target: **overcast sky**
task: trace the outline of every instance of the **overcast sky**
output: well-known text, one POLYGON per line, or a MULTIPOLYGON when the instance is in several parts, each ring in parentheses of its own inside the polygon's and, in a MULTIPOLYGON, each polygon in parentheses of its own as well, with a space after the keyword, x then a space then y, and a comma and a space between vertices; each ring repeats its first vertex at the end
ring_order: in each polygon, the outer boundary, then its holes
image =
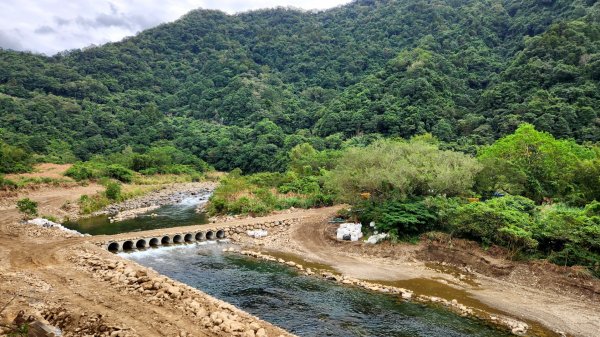
POLYGON ((7 49, 32 51, 51 55, 63 50, 86 47, 92 44, 97 45, 112 41, 116 41, 161 23, 173 21, 193 9, 200 8, 218 9, 231 13, 253 9, 282 6, 292 6, 307 9, 323 9, 350 2, 349 0, 177 0, 0 0, 0 47, 7 49))

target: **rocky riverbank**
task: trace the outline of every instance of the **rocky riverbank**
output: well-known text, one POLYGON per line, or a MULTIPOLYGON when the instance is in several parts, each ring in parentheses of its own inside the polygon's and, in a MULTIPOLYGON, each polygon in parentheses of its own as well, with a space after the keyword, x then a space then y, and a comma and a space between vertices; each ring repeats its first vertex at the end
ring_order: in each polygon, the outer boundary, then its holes
MULTIPOLYGON (((114 289, 124 295, 130 296, 134 295, 141 296, 143 301, 154 306, 174 308, 181 315, 194 322, 200 327, 211 331, 216 335, 225 334, 229 336, 252 337, 258 337, 277 336, 281 337, 293 335, 271 325, 225 302, 218 300, 184 284, 163 276, 146 267, 140 266, 131 261, 115 258, 102 258, 92 251, 84 251, 75 253, 71 259, 80 269, 92 274, 92 276, 100 282, 107 283, 114 289)), ((181 330, 177 334, 182 337, 194 335, 193 332, 181 330)))
POLYGON ((117 204, 112 204, 100 211, 92 215, 102 215, 106 214, 110 216, 111 221, 119 221, 134 218, 140 214, 149 212, 162 206, 176 204, 181 202, 188 198, 193 197, 198 199, 200 205, 205 205, 217 184, 210 182, 195 183, 176 184, 165 186, 158 190, 149 193, 140 197, 131 199, 117 204))

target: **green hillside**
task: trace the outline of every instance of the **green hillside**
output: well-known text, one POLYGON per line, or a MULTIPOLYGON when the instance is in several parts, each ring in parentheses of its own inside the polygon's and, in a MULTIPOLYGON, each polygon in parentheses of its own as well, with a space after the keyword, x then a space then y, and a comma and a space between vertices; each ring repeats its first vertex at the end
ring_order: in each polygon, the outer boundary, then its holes
POLYGON ((446 142, 445 146, 468 151, 511 133, 524 121, 559 138, 572 138, 579 142, 600 141, 600 7, 596 0, 422 0, 360 1, 318 13, 286 9, 262 10, 233 15, 207 10, 192 11, 174 23, 165 24, 119 42, 84 50, 72 50, 50 57, 6 50, 0 52, 0 136, 5 143, 32 151, 47 161, 87 160, 94 154, 118 153, 129 147, 141 153, 153 146, 173 146, 201 158, 221 171, 239 167, 244 172, 285 170, 290 148, 307 141, 317 150, 341 148, 345 143, 368 143, 379 137, 407 137, 428 132, 446 142))

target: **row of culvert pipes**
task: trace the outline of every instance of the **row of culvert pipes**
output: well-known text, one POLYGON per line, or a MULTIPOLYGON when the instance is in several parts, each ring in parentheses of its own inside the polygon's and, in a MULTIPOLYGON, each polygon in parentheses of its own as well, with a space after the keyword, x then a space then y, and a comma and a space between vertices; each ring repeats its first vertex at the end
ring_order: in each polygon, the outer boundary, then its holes
POLYGON ((114 252, 121 251, 127 251, 137 249, 143 249, 151 247, 156 247, 165 245, 187 243, 199 241, 222 239, 225 239, 225 230, 220 230, 214 231, 210 230, 205 233, 201 231, 200 232, 170 235, 165 235, 161 237, 140 238, 131 240, 117 241, 108 242, 107 249, 114 252))

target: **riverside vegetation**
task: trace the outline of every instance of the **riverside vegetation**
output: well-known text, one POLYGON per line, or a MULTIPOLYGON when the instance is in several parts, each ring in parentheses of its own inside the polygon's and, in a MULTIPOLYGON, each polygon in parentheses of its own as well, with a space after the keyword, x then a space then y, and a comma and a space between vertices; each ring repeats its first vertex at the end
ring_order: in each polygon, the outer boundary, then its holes
MULTIPOLYGON (((76 180, 103 179, 109 188, 104 198, 120 198, 114 181, 135 182, 154 174, 186 174, 193 180, 212 168, 231 172, 215 192, 208 210, 214 214, 264 214, 281 208, 325 206, 341 201, 352 205, 350 216, 376 225, 399 239, 410 239, 426 233, 441 232, 478 241, 484 246, 499 245, 507 248, 515 258, 543 258, 561 265, 580 265, 582 276, 600 275, 600 103, 600 3, 593 0, 520 1, 514 0, 388 0, 360 0, 327 11, 309 12, 279 8, 232 15, 206 10, 192 11, 178 21, 151 29, 117 43, 81 50, 66 51, 51 57, 0 49, 0 174, 29 171, 35 162, 76 163, 67 174, 76 180)), ((0 188, 15 188, 15 182, 0 177, 0 188)))

